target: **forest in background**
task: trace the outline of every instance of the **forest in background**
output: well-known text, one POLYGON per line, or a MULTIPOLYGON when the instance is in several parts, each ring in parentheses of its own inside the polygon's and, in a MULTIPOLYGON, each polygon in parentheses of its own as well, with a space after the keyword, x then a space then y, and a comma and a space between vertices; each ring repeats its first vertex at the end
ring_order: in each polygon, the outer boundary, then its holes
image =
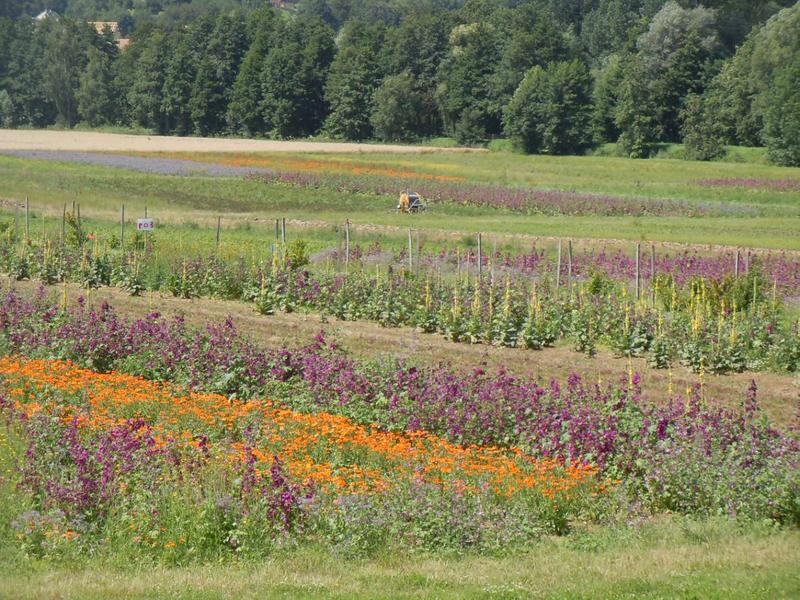
POLYGON ((518 149, 528 153, 580 154, 602 143, 616 142, 624 156, 650 157, 661 143, 684 143, 687 159, 713 160, 723 154, 725 145, 765 146, 775 164, 800 165, 800 3, 781 1, 711 0, 707 2, 648 0, 498 0, 302 0, 286 10, 253 0, 206 0, 191 2, 148 0, 29 0, 0 6, 0 125, 5 127, 92 126, 120 125, 147 129, 163 134, 211 136, 227 134, 284 139, 314 136, 353 140, 413 141, 447 135, 464 145, 480 145, 498 137, 510 138, 518 149), (99 33, 86 21, 117 20, 131 43, 121 51, 111 30, 99 33), (58 14, 37 21, 34 17, 46 8, 58 14))

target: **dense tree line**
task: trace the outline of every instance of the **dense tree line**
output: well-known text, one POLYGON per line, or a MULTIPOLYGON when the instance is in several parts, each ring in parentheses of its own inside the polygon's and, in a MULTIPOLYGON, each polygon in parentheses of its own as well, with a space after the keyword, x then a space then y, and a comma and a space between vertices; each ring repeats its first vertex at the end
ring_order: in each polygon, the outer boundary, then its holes
POLYGON ((7 126, 92 125, 118 124, 144 127, 164 134, 201 135, 235 134, 287 138, 321 134, 342 139, 410 140, 440 135, 454 136, 459 143, 480 144, 497 137, 510 137, 522 151, 557 154, 581 152, 602 142, 616 142, 631 157, 648 157, 664 142, 685 142, 688 157, 708 160, 719 156, 726 144, 767 145, 772 161, 800 165, 800 3, 756 0, 580 0, 302 0, 292 11, 278 10, 254 1, 216 0, 188 3, 129 0, 63 0, 48 3, 28 0, 0 19, 0 124, 7 126), (131 44, 120 52, 110 31, 99 34, 83 20, 94 11, 104 17, 122 12, 130 18, 131 44), (30 15, 43 8, 60 9, 66 16, 33 20, 30 15))

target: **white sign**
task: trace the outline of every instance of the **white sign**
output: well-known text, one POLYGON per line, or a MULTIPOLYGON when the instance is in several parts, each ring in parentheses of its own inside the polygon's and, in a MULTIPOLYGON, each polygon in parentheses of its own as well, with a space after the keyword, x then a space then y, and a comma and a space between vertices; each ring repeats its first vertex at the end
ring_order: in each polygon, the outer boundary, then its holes
POLYGON ((139 231, 150 232, 154 230, 155 226, 154 219, 146 218, 138 218, 137 221, 137 230, 139 231))

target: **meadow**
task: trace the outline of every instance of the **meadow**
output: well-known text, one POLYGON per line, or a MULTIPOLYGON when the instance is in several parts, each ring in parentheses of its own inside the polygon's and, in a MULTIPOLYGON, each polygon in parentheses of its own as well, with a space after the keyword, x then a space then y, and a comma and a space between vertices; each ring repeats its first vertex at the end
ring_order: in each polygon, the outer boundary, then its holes
POLYGON ((790 597, 799 593, 800 449, 796 404, 800 349, 797 300, 800 295, 800 171, 754 163, 701 163, 664 159, 637 162, 609 157, 524 157, 500 152, 432 155, 169 153, 136 155, 171 169, 177 161, 250 169, 250 174, 172 176, 83 163, 0 156, 0 269, 4 272, 0 320, 1 487, 8 500, 0 511, 0 567, 7 597, 226 596, 234 572, 244 596, 329 597, 790 597), (394 213, 399 189, 418 189, 431 203, 424 215, 394 213), (135 233, 131 224, 146 211, 158 224, 151 237, 135 233), (128 222, 122 243, 119 216, 124 203, 128 222), (26 226, 24 197, 33 209, 26 226))

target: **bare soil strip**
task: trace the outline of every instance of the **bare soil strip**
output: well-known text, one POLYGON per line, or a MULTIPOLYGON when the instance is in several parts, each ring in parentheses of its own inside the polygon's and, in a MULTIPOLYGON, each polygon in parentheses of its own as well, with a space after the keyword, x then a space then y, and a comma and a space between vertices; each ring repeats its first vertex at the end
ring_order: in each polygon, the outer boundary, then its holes
POLYGON ((166 136, 133 135, 91 132, 44 130, 16 130, 0 129, 0 150, 34 150, 108 152, 299 152, 320 153, 393 153, 416 154, 450 152, 473 152, 482 150, 462 148, 443 148, 414 146, 300 141, 287 141, 221 138, 205 138, 166 136))
MULTIPOLYGON (((257 315, 252 306, 239 302, 208 299, 185 300, 158 293, 135 298, 114 287, 88 291, 69 283, 66 287, 68 300, 74 301, 81 295, 96 304, 106 300, 121 314, 139 318, 155 310, 166 316, 183 315, 189 323, 201 327, 231 316, 239 329, 264 348, 308 343, 320 330, 345 349, 363 358, 372 359, 385 355, 425 364, 445 364, 462 369, 482 367, 493 369, 503 368, 513 374, 535 376, 542 385, 553 379, 564 381, 569 373, 576 373, 591 383, 627 381, 630 370, 641 374, 644 397, 656 401, 665 400, 671 382, 674 394, 684 394, 687 387, 700 382, 699 376, 678 365, 669 372, 650 368, 645 359, 616 358, 610 351, 601 350, 596 357, 590 358, 565 347, 534 351, 450 342, 438 335, 421 334, 410 328, 384 328, 370 322, 346 322, 324 319, 318 314, 277 314, 269 316, 257 315)), ((796 418, 800 399, 800 380, 791 375, 749 372, 722 376, 706 375, 703 382, 704 395, 709 401, 731 407, 741 406, 751 379, 756 381, 762 406, 770 417, 780 424, 790 423, 796 418)), ((15 282, 3 277, 0 282, 4 290, 11 286, 26 296, 35 293, 42 285, 34 281, 15 282)), ((64 294, 64 285, 49 287, 52 294, 64 294)))

